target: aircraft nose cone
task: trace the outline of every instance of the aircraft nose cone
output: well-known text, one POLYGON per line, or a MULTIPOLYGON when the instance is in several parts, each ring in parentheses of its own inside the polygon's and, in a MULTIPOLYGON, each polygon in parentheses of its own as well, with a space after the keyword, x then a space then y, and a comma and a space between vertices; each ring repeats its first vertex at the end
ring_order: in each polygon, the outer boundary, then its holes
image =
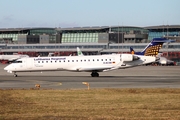
POLYGON ((8 66, 7 65, 4 69, 4 70, 8 70, 8 66))
POLYGON ((9 65, 5 67, 4 70, 5 70, 9 73, 12 73, 12 67, 9 65))
POLYGON ((5 67, 4 70, 8 70, 6 71, 10 70, 10 66, 9 65, 5 67))

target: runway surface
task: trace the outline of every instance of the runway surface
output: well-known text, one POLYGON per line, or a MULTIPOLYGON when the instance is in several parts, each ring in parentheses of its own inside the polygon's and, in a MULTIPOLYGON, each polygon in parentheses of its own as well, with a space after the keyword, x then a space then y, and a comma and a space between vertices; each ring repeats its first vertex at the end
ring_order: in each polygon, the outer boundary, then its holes
POLYGON ((101 77, 91 77, 90 74, 92 73, 84 72, 69 72, 65 71, 49 72, 31 72, 17 73, 19 77, 13 77, 13 74, 8 73, 2 69, 7 65, 0 64, 0 89, 28 89, 35 88, 35 84, 39 84, 41 85, 41 89, 87 89, 86 85, 82 84, 82 82, 87 82, 90 84, 90 88, 180 88, 180 66, 141 66, 132 68, 116 70, 115 71, 105 72, 99 73, 101 77))

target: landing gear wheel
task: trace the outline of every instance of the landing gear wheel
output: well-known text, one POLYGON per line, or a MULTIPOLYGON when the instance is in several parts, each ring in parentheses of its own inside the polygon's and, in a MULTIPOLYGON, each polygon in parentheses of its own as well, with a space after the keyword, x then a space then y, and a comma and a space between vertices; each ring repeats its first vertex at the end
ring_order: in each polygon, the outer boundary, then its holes
POLYGON ((17 77, 17 74, 14 74, 14 77, 17 77))
POLYGON ((91 75, 93 77, 99 77, 99 73, 95 72, 92 72, 91 75))
POLYGON ((96 77, 99 77, 99 75, 100 74, 96 73, 96 77))

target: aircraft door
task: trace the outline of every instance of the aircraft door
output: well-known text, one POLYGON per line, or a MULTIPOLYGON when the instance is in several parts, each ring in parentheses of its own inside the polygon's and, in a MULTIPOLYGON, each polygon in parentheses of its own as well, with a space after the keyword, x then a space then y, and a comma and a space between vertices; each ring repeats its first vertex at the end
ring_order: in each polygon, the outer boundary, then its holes
POLYGON ((26 59, 26 65, 27 69, 32 69, 33 65, 33 59, 26 59))

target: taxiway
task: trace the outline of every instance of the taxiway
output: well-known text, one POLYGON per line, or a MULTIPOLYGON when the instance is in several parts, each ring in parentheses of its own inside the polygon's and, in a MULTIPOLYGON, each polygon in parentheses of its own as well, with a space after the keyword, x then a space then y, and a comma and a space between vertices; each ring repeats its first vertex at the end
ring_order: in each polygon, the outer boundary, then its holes
POLYGON ((87 82, 90 84, 90 88, 180 88, 180 66, 141 66, 132 68, 115 70, 116 71, 104 72, 100 73, 100 77, 91 77, 89 72, 69 72, 65 71, 47 72, 31 72, 17 73, 19 77, 13 77, 13 74, 8 73, 2 69, 6 66, 1 64, 0 67, 0 89, 29 89, 34 88, 35 84, 39 84, 41 85, 41 89, 85 89, 88 87, 85 85, 81 83, 83 82, 87 82))

